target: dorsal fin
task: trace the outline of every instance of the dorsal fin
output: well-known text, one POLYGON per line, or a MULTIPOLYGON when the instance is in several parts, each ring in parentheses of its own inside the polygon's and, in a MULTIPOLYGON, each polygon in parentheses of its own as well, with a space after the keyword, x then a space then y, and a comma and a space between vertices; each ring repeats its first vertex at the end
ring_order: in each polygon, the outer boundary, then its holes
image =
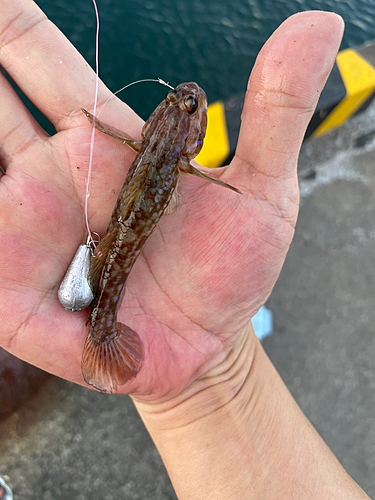
POLYGON ((112 217, 108 227, 108 231, 112 231, 117 225, 120 219, 125 222, 138 207, 142 197, 142 195, 147 186, 151 173, 152 165, 149 163, 138 164, 134 169, 134 163, 132 166, 132 175, 127 177, 121 192, 116 203, 112 217))
POLYGON ((120 222, 126 223, 138 207, 142 199, 142 194, 146 188, 151 172, 151 163, 139 164, 135 169, 132 176, 128 183, 125 183, 117 201, 111 220, 108 227, 108 232, 95 249, 94 254, 91 261, 88 279, 92 290, 95 296, 104 264, 117 233, 117 228, 120 222))
POLYGON ((115 229, 110 232, 106 234, 104 238, 102 239, 95 249, 93 256, 91 260, 90 268, 88 276, 89 283, 92 290, 95 296, 101 273, 107 257, 110 248, 114 240, 116 233, 115 229))

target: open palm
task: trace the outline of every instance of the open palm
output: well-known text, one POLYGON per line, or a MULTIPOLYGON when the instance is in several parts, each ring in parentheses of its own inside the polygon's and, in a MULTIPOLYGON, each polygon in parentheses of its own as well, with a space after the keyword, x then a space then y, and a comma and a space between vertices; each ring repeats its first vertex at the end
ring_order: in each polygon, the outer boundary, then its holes
MULTIPOLYGON (((293 235, 298 208, 296 162, 304 132, 337 51, 337 34, 341 28, 338 19, 328 14, 308 12, 291 17, 274 34, 262 50, 251 76, 242 118, 242 126, 236 156, 229 167, 216 175, 243 191, 241 195, 196 178, 184 177, 184 201, 176 212, 163 218, 138 259, 129 278, 119 320, 138 332, 145 347, 145 359, 139 375, 119 390, 150 398, 174 396, 200 375, 223 360, 232 347, 242 329, 267 298, 277 278, 293 235)), ((6 173, 0 181, 0 241, 2 252, 0 263, 0 342, 3 347, 21 358, 61 377, 83 384, 80 366, 86 330, 87 310, 75 313, 66 312, 58 302, 57 291, 62 278, 78 246, 85 239, 84 204, 91 127, 79 108, 92 109, 94 78, 92 70, 54 25, 50 23, 36 5, 22 0, 0 0, 0 63, 35 104, 56 127, 57 134, 49 138, 31 117, 4 77, 0 73, 0 163, 6 173)), ((114 204, 134 155, 127 147, 97 132, 89 204, 90 229, 104 235, 114 204)), ((141 120, 125 105, 114 98, 106 107, 100 118, 136 138, 140 137, 141 120)), ((101 103, 111 94, 101 84, 99 95, 101 103)))

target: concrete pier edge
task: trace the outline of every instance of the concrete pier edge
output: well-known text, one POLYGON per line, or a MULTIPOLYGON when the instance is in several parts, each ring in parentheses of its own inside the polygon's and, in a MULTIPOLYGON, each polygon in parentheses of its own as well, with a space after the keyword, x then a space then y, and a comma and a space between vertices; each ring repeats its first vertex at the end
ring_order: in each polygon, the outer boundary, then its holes
MULTIPOLYGON (((334 66, 319 99, 316 109, 307 129, 305 139, 314 139, 340 126, 353 116, 367 109, 375 95, 375 40, 355 49, 349 48, 339 52, 334 66)), ((216 101, 208 106, 208 126, 203 149, 196 159, 198 163, 205 167, 214 168, 228 164, 234 155, 239 131, 244 95, 238 95, 223 101, 216 101)))

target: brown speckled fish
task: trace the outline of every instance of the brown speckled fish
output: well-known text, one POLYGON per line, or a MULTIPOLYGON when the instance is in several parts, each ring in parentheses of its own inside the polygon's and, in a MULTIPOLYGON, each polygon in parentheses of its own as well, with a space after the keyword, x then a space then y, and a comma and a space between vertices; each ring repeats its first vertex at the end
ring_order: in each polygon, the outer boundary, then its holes
MULTIPOLYGON (((196 169, 188 163, 201 151, 206 130, 207 116, 207 101, 205 93, 195 82, 180 84, 175 90, 171 90, 164 101, 157 107, 143 127, 141 141, 135 141, 125 133, 95 119, 95 125, 97 129, 122 141, 138 153, 129 171, 113 212, 106 235, 96 249, 90 266, 89 279, 94 295, 89 317, 91 327, 86 339, 82 360, 82 373, 87 383, 102 391, 111 392, 135 377, 141 367, 144 356, 143 344, 138 334, 129 327, 117 321, 117 313, 121 303, 129 273, 143 246, 164 214, 169 213, 177 207, 179 195, 176 189, 180 173, 189 173, 239 192, 236 188, 196 169)), ((94 117, 83 110, 91 123, 94 117)))

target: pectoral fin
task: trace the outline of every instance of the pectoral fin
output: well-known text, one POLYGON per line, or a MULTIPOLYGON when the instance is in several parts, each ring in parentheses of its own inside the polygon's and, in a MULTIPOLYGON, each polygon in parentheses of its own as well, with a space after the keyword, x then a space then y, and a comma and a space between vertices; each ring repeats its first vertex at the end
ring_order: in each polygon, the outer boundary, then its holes
POLYGON ((182 202, 183 196, 183 185, 180 178, 178 179, 177 185, 174 191, 171 199, 164 213, 164 215, 168 215, 176 211, 182 202))
MULTIPOLYGON (((95 128, 101 132, 106 134, 118 140, 130 147, 134 151, 138 153, 141 147, 142 141, 137 141, 133 139, 126 133, 101 121, 95 117, 95 128)), ((86 116, 91 124, 93 123, 94 115, 82 108, 82 111, 86 116)))
POLYGON ((186 174, 191 174, 198 177, 206 180, 213 183, 232 190, 240 194, 242 194, 240 190, 224 182, 212 175, 206 172, 203 172, 194 167, 189 163, 180 159, 178 166, 181 173, 186 174))

